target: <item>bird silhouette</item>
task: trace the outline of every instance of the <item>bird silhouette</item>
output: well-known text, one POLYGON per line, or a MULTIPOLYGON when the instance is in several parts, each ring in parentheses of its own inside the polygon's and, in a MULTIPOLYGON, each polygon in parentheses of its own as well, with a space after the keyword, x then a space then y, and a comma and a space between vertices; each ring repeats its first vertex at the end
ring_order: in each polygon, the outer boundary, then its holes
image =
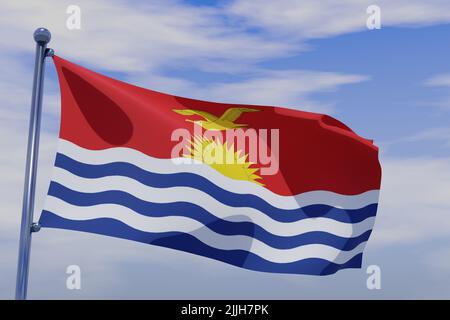
POLYGON ((208 112, 200 110, 188 109, 173 109, 173 111, 179 114, 187 116, 196 115, 200 116, 205 120, 196 120, 186 119, 186 121, 196 123, 208 130, 222 130, 233 129, 247 126, 247 124, 239 124, 233 122, 240 117, 242 113, 247 112, 255 112, 260 111, 259 109, 243 108, 236 107, 234 108, 229 108, 219 117, 208 112))

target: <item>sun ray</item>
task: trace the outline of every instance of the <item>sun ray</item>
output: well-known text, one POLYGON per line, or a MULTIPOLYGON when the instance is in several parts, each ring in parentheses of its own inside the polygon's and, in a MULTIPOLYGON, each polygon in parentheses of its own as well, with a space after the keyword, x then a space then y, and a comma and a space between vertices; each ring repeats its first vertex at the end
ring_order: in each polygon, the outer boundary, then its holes
POLYGON ((237 180, 249 181, 263 186, 263 184, 257 180, 263 179, 256 173, 260 169, 255 167, 254 163, 247 161, 248 155, 239 150, 235 151, 234 143, 230 143, 218 141, 210 139, 205 139, 200 136, 195 136, 190 140, 189 153, 182 156, 207 164, 217 171, 228 177, 237 180))

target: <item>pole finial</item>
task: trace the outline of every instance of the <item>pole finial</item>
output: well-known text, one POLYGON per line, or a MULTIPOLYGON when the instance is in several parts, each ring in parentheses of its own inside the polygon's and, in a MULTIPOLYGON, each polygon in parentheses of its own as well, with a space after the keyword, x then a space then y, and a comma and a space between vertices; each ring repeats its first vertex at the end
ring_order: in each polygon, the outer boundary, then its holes
POLYGON ((41 28, 36 29, 33 36, 34 36, 34 40, 38 43, 46 44, 50 42, 51 36, 51 34, 49 30, 45 28, 41 27, 41 28))

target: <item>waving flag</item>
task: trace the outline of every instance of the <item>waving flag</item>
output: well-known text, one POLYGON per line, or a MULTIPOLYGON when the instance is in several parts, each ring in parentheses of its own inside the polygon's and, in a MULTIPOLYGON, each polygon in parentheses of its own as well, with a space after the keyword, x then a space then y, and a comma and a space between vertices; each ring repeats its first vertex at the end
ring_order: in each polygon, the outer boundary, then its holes
POLYGON ((208 102, 178 97, 141 88, 99 74, 54 56, 60 83, 62 103, 60 137, 52 179, 40 221, 43 227, 77 230, 127 239, 193 253, 252 270, 271 272, 319 275, 333 274, 340 269, 360 267, 364 248, 372 230, 376 213, 381 175, 377 147, 369 140, 360 137, 345 125, 329 116, 276 107, 240 105, 208 102))

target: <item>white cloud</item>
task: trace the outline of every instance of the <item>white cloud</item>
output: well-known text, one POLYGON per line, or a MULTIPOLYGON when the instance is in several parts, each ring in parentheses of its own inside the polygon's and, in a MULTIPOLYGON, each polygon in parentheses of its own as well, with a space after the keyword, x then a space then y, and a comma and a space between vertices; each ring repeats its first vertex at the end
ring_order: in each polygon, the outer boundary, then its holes
POLYGON ((429 86, 444 87, 450 87, 450 74, 439 74, 441 75, 436 75, 425 81, 425 85, 429 86))
POLYGON ((439 141, 444 142, 444 146, 446 147, 450 147, 450 128, 444 127, 435 127, 437 128, 433 128, 421 131, 417 133, 404 138, 402 141, 407 142, 419 142, 426 141, 424 142, 433 141, 439 141))
POLYGON ((426 158, 408 158, 402 159, 388 158, 382 159, 383 176, 379 209, 378 215, 372 238, 368 245, 372 246, 401 245, 405 244, 410 245, 442 238, 449 237, 450 223, 450 184, 450 158, 436 159, 430 157, 426 158))
MULTIPOLYGON (((306 110, 320 112, 332 112, 333 102, 319 104, 311 97, 315 92, 332 91, 343 85, 368 80, 364 76, 340 73, 293 70, 283 71, 263 70, 255 65, 260 61, 282 57, 300 50, 302 44, 285 38, 268 36, 264 34, 248 32, 244 24, 225 19, 226 12, 223 8, 203 7, 192 7, 177 1, 153 1, 149 4, 137 3, 132 7, 123 1, 82 1, 77 4, 81 7, 82 30, 67 30, 65 20, 68 16, 65 12, 68 2, 42 1, 38 3, 33 1, 9 2, 2 7, 5 13, 0 21, 0 29, 7 30, 11 39, 8 43, 9 58, 0 63, 10 71, 4 76, 1 90, 6 98, 5 105, 20 105, 21 110, 28 110, 28 93, 31 86, 31 60, 27 61, 28 67, 24 67, 23 58, 17 55, 25 51, 30 58, 33 47, 31 32, 44 21, 52 33, 51 47, 55 48, 57 54, 68 58, 73 57, 75 61, 96 70, 122 71, 126 80, 148 88, 200 99, 256 104, 282 105, 302 108, 306 110), (167 76, 167 70, 182 69, 186 67, 205 70, 216 73, 236 73, 235 81, 214 81, 204 86, 183 77, 167 76)), ((19 116, 15 108, 7 107, 2 113, 3 119, 24 118, 23 113, 19 116)), ((57 110, 57 94, 51 94, 46 100, 46 110, 57 110)), ((53 92, 57 92, 57 84, 52 84, 53 92)), ((49 92, 47 80, 45 91, 49 92)))
POLYGON ((228 9, 231 15, 240 17, 249 24, 263 29, 268 32, 287 35, 301 39, 327 37, 353 32, 366 30, 366 21, 369 16, 366 12, 368 6, 375 4, 381 8, 381 18, 382 26, 418 26, 450 22, 450 2, 443 0, 422 1, 418 0, 382 0, 375 2, 371 0, 346 0, 337 2, 333 0, 318 1, 308 0, 282 0, 269 2, 261 0, 253 1, 235 0, 228 9))
MULTIPOLYGON (((450 74, 437 74, 439 75, 435 75, 424 81, 424 85, 430 87, 435 87, 442 88, 446 90, 450 87, 450 74)), ((450 96, 447 95, 447 96, 438 100, 433 102, 427 103, 428 106, 435 107, 445 111, 450 110, 450 96)))
POLYGON ((319 104, 313 100, 312 95, 318 92, 330 92, 338 90, 340 86, 358 83, 369 80, 367 76, 340 73, 298 70, 277 71, 257 70, 246 74, 245 79, 234 82, 214 82, 202 86, 186 80, 168 78, 155 76, 131 77, 132 82, 158 90, 166 91, 170 90, 174 94, 205 100, 218 101, 228 103, 242 103, 281 106, 297 108, 304 110, 318 112, 333 112, 333 106, 329 104, 319 104))
POLYGON ((447 277, 450 272, 450 247, 446 247, 438 246, 438 248, 432 251, 425 255, 424 259, 424 263, 433 271, 434 271, 436 275, 445 273, 447 277))
POLYGON ((57 54, 69 57, 76 57, 77 61, 89 64, 95 63, 100 68, 125 72, 130 71, 154 70, 162 66, 195 66, 199 68, 224 64, 232 69, 265 59, 282 55, 293 50, 295 46, 289 43, 278 41, 270 41, 259 35, 244 32, 240 27, 225 23, 219 9, 208 7, 193 7, 174 0, 142 2, 110 1, 101 0, 97 1, 78 1, 77 5, 81 8, 82 30, 67 30, 65 8, 72 2, 60 1, 31 1, 9 2, 2 4, 2 17, 0 27, 4 30, 8 30, 8 47, 28 51, 32 48, 31 31, 43 24, 51 30, 53 37, 51 44, 56 50, 57 54))
POLYGON ((208 94, 221 101, 271 105, 296 107, 305 110, 320 112, 331 112, 331 106, 327 105, 319 105, 311 100, 310 95, 316 92, 322 92, 333 91, 342 85, 356 83, 367 80, 367 77, 356 75, 327 72, 301 71, 266 71, 249 79, 249 80, 236 83, 228 83, 216 84, 207 89, 208 94))
POLYGON ((450 128, 444 127, 436 127, 427 129, 402 137, 389 141, 381 143, 383 147, 383 152, 386 153, 395 145, 408 143, 427 142, 438 142, 442 143, 442 146, 447 148, 450 147, 450 128))
MULTIPOLYGON (((52 31, 53 37, 51 44, 59 55, 76 58, 79 62, 100 68, 125 72, 136 72, 144 70, 158 71, 160 67, 171 67, 182 68, 186 66, 221 72, 238 72, 266 59, 283 57, 295 54, 306 47, 305 41, 312 38, 332 36, 357 31, 366 30, 367 8, 374 1, 346 0, 336 5, 335 1, 284 0, 271 2, 263 1, 233 1, 220 7, 194 7, 175 0, 130 3, 119 0, 77 1, 81 9, 82 30, 67 30, 66 25, 66 7, 73 2, 65 1, 26 1, 2 2, 2 16, 0 27, 5 33, 9 50, 21 50, 27 52, 32 50, 31 30, 43 24, 52 31), (262 28, 265 32, 251 32, 254 26, 262 28)), ((377 1, 381 9, 383 26, 419 25, 450 22, 450 3, 446 1, 399 1, 377 1)))
POLYGON ((447 142, 446 144, 449 145, 450 139, 450 128, 444 128, 440 127, 442 128, 433 128, 422 131, 421 131, 406 138, 404 139, 407 141, 415 142, 416 141, 426 141, 443 140, 447 142))

